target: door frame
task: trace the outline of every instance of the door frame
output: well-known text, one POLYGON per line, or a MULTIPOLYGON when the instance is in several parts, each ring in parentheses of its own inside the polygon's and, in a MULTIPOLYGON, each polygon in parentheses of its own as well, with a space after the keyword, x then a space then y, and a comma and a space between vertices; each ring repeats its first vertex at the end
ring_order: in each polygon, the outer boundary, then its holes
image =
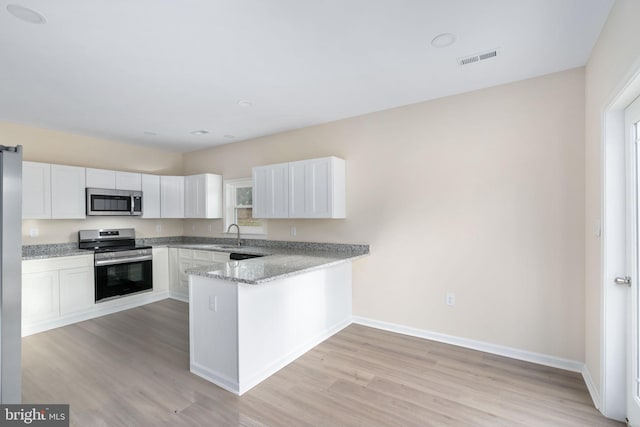
POLYGON ((602 186, 601 227, 598 223, 596 234, 602 227, 601 260, 602 265, 600 322, 601 326, 601 349, 600 396, 592 392, 595 404, 606 417, 620 420, 624 420, 626 416, 627 371, 626 302, 628 288, 616 285, 613 281, 615 277, 627 275, 625 230, 626 226, 626 154, 625 110, 640 94, 640 61, 637 61, 628 76, 619 87, 602 114, 602 127, 603 131, 601 148, 602 186))

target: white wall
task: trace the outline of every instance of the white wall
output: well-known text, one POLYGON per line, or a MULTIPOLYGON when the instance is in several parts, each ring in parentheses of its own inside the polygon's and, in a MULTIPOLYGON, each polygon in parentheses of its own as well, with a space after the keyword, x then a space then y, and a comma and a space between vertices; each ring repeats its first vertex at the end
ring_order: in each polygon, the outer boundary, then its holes
MULTIPOLYGON (((268 239, 370 243, 372 256, 354 263, 354 315, 580 361, 584 358, 584 72, 581 68, 497 87, 186 154, 184 158, 184 173, 217 172, 228 178, 250 177, 251 166, 331 155, 342 157, 347 160, 347 220, 273 220, 268 222, 268 239), (445 305, 446 292, 456 292, 457 302, 453 308, 445 305), (297 237, 290 237, 290 226, 297 226, 297 237)), ((222 231, 221 221, 184 221, 187 234, 209 235, 208 224, 213 224, 214 236, 222 231)))

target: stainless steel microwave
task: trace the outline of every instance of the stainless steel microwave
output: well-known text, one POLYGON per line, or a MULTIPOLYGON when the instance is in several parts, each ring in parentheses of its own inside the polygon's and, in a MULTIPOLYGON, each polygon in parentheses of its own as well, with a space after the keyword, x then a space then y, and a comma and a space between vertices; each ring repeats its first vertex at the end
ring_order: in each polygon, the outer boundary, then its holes
POLYGON ((142 215, 142 191, 119 190, 92 188, 86 188, 86 214, 89 216, 138 216, 142 215))

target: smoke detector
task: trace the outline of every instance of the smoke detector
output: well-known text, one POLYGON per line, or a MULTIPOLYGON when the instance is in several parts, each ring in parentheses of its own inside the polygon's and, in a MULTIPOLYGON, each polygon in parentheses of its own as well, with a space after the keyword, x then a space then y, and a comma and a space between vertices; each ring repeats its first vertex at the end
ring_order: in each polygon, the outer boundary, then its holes
POLYGON ((459 65, 462 66, 471 64, 497 57, 498 53, 498 48, 493 50, 484 52, 464 57, 457 60, 459 65))

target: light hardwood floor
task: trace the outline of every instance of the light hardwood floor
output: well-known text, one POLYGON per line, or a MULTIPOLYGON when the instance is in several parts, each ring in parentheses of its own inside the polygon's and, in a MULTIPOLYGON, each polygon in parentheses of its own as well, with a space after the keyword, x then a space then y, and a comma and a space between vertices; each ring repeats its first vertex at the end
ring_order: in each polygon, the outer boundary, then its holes
POLYGON ((164 301, 23 338, 23 402, 28 403, 70 403, 72 425, 80 426, 343 426, 431 426, 619 426, 623 424, 604 419, 594 407, 582 379, 578 374, 356 325, 350 326, 301 357, 241 397, 229 393, 189 372, 188 339, 188 304, 173 300, 164 301))

